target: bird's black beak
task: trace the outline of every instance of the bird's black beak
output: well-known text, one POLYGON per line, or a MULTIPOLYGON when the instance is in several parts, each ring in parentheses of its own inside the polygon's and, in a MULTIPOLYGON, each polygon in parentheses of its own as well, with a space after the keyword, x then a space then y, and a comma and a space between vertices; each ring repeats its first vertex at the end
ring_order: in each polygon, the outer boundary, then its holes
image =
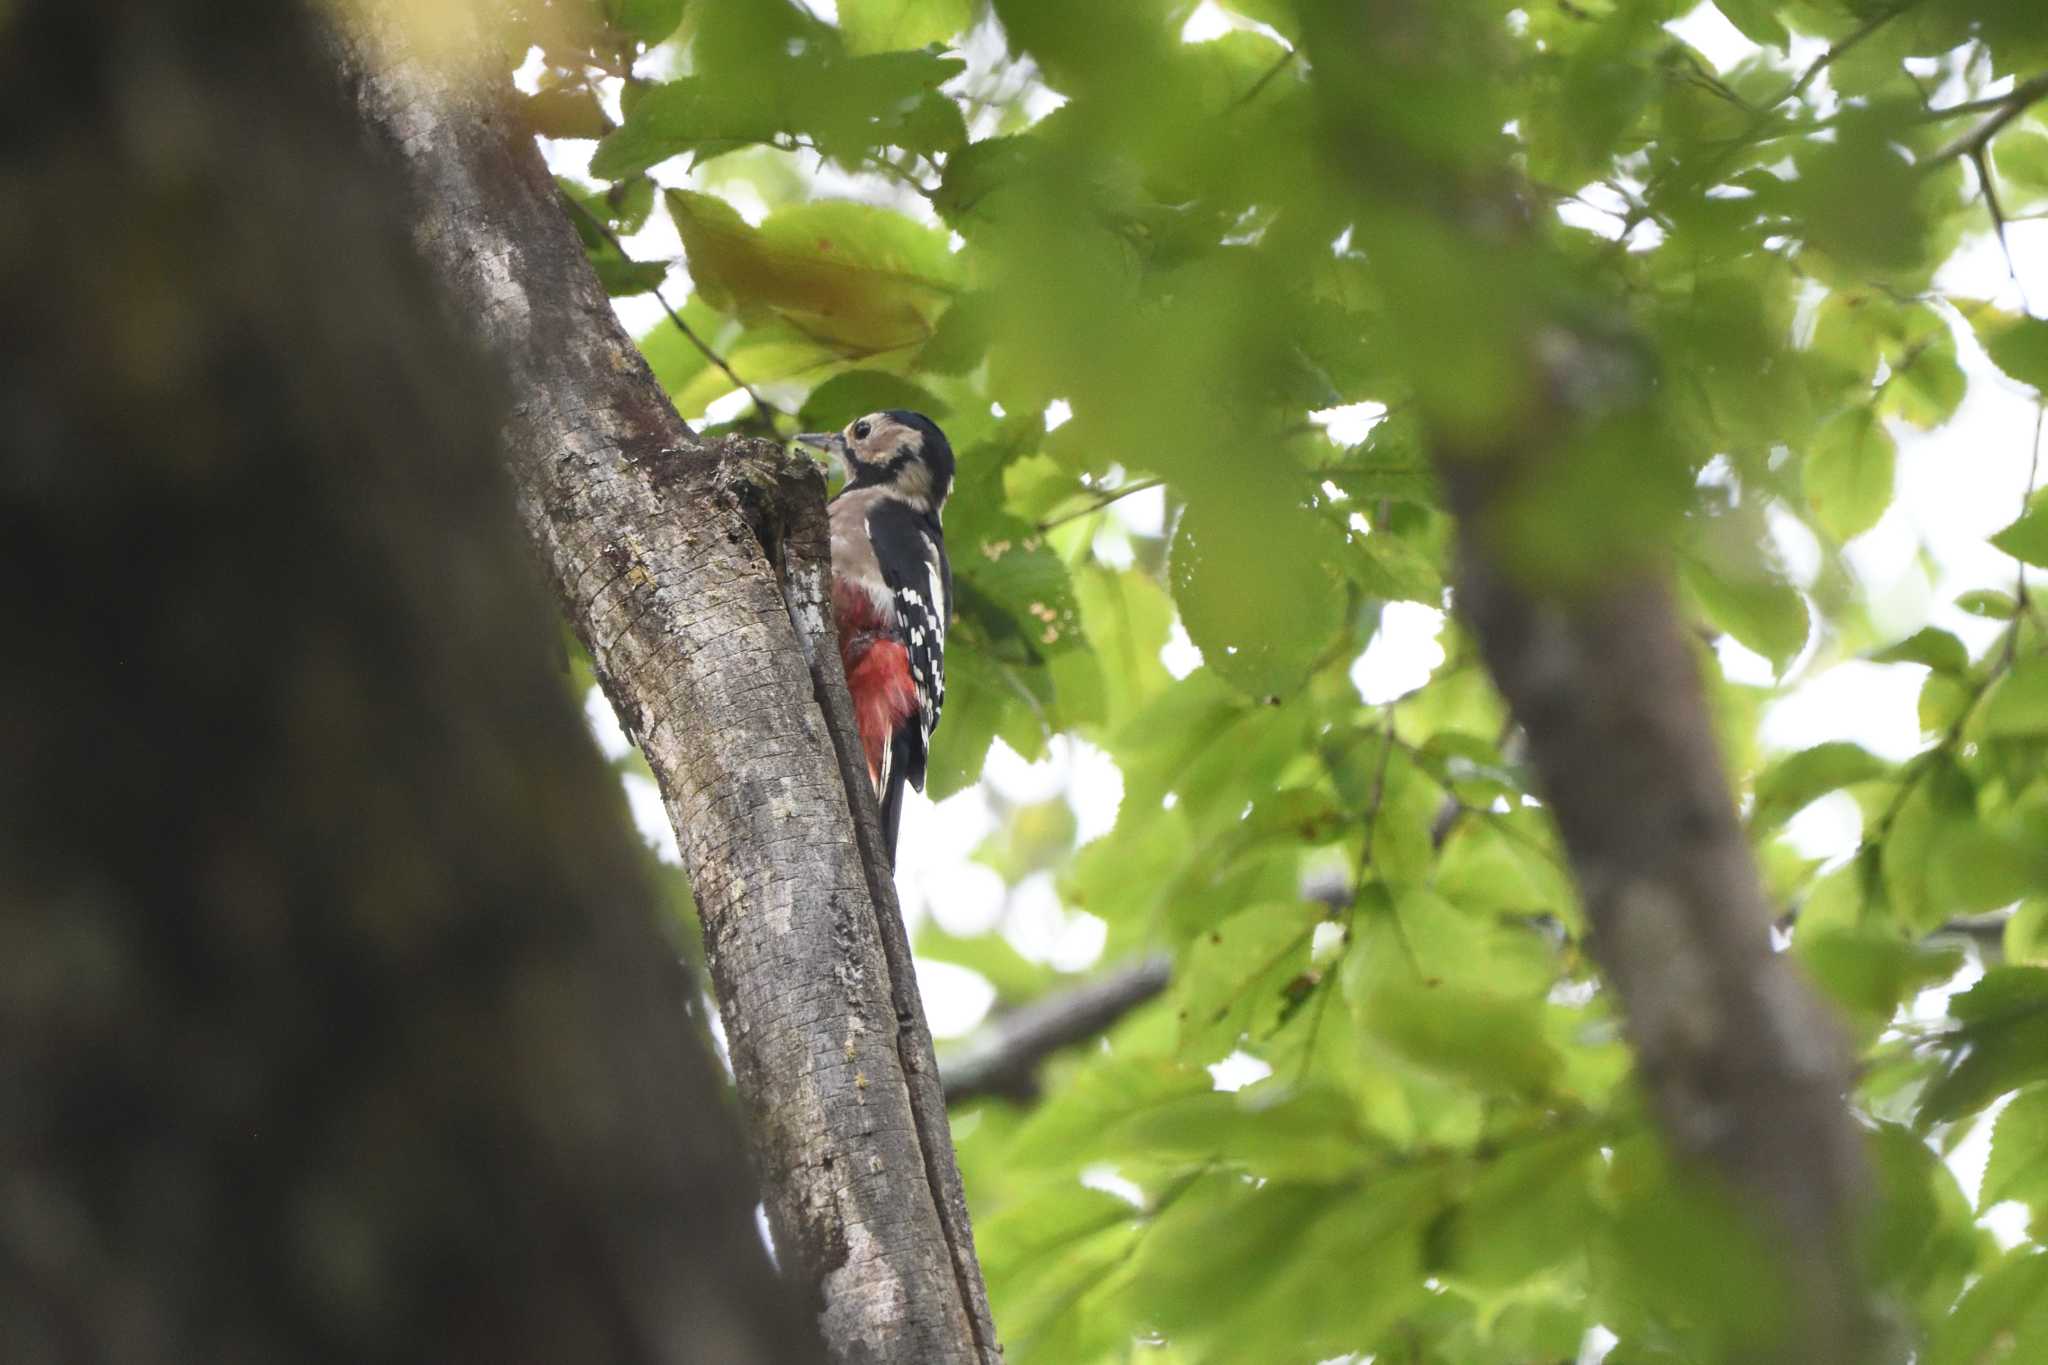
POLYGON ((824 433, 800 433, 792 438, 796 444, 825 452, 835 460, 842 472, 850 475, 851 465, 845 439, 840 432, 824 433))

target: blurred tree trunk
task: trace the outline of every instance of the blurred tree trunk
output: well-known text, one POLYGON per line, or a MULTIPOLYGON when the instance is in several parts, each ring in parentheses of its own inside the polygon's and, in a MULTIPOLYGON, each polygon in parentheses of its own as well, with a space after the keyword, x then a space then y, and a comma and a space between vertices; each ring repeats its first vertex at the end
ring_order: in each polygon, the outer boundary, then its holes
MULTIPOLYGON (((1871 1361, 1875 1328, 1854 1249, 1868 1191, 1860 1130, 1849 1112, 1849 1058, 1831 1016, 1770 937, 1771 910, 1722 762, 1693 638, 1680 615, 1657 544, 1633 545, 1589 581, 1545 576, 1509 539, 1519 500, 1611 411, 1628 405, 1649 382, 1636 353, 1594 303, 1544 289, 1570 271, 1545 258, 1529 192, 1506 161, 1452 158, 1405 109, 1432 83, 1445 108, 1486 79, 1486 45, 1461 46, 1455 19, 1413 0, 1321 0, 1304 8, 1335 165, 1359 187, 1363 249, 1393 262, 1417 239, 1431 239, 1429 266, 1382 267, 1395 323, 1411 333, 1453 335, 1459 326, 1493 341, 1507 381, 1484 417, 1440 401, 1427 415, 1433 457, 1458 520, 1456 607, 1522 730, 1593 931, 1589 942, 1621 1005, 1642 1085, 1671 1147, 1734 1199, 1789 1286, 1783 1305, 1756 1306, 1766 1350, 1747 1358, 1818 1365, 1871 1361), (1516 257, 1531 283, 1504 311, 1511 324, 1460 316, 1461 287, 1487 257, 1516 257)), ((1618 505, 1597 515, 1643 519, 1643 509, 1618 505)))
POLYGON ((516 395, 500 436, 529 534, 546 563, 565 616, 587 645, 606 693, 658 778, 704 923, 705 945, 777 1249, 816 1313, 829 1350, 838 1361, 996 1362, 998 1357, 935 1060, 829 627, 823 485, 816 466, 758 442, 704 443, 683 423, 614 316, 529 132, 510 111, 505 67, 457 2, 437 12, 438 31, 422 31, 408 3, 358 3, 346 61, 365 124, 390 151, 411 189, 417 241, 462 318, 504 368, 516 395))
POLYGON ((43 1361, 805 1361, 818 1351, 762 1252, 750 1178, 621 807, 559 674, 559 649, 495 460, 494 384, 449 327, 302 9, 270 0, 35 0, 0 8, 0 633, 0 1239, 0 1360, 43 1361))

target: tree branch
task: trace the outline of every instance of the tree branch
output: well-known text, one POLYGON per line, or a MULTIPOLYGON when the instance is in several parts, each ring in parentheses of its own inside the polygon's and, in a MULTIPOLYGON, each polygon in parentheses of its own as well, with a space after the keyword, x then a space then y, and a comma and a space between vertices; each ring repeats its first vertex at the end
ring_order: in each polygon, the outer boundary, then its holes
POLYGON ((1045 996, 997 1016, 979 1034, 947 1057, 942 1067, 946 1099, 954 1104, 985 1095, 1026 1101, 1036 1096, 1036 1071, 1051 1054, 1100 1035, 1128 1013, 1159 995, 1170 982, 1172 959, 1164 954, 1133 961, 1068 989, 1045 996))
POLYGON ((1040 521, 1035 528, 1042 532, 1103 510, 1123 498, 1161 486, 1165 480, 1155 477, 1136 480, 1096 498, 1080 508, 1053 516, 1040 521))
MULTIPOLYGON (((502 434, 523 517, 608 696, 656 774, 692 883, 774 1236, 785 1267, 810 1296, 828 1347, 840 1362, 999 1360, 936 1084, 936 1072, 887 878, 876 859, 871 795, 845 779, 837 730, 847 705, 833 650, 816 676, 805 653, 831 626, 822 591, 822 481, 813 465, 758 442, 701 443, 676 414, 604 298, 533 141, 506 109, 501 74, 437 67, 411 45, 400 0, 359 6, 363 25, 348 60, 365 120, 391 150, 411 185, 423 253, 506 373, 518 403, 502 434)), ((489 53, 494 46, 473 35, 445 52, 489 53)))
POLYGON ((2048 97, 2048 73, 2042 73, 2016 85, 2014 89, 1988 105, 1993 111, 1988 118, 1938 151, 1923 164, 1930 168, 1961 156, 1973 156, 1982 151, 1996 134, 2034 104, 2048 97))
MULTIPOLYGON (((1672 1146, 1734 1196, 1790 1280, 1789 1314, 1758 1359, 1848 1365, 1865 1360, 1872 1324, 1853 1254, 1865 1189, 1861 1134, 1845 1103, 1851 1071, 1834 1023, 1784 955, 1773 952, 1763 887, 1725 776, 1692 643, 1654 556, 1610 565, 1603 582, 1545 583, 1510 539, 1520 488, 1569 457, 1582 430, 1641 398, 1641 366, 1626 339, 1592 333, 1540 289, 1502 306, 1515 331, 1491 342, 1513 367, 1490 414, 1439 400, 1426 415, 1430 446, 1459 528, 1456 605, 1521 729, 1593 929, 1588 943, 1620 1001, 1644 1088, 1672 1146)), ((1358 234, 1368 256, 1405 260, 1416 232, 1435 232, 1448 259, 1477 261, 1515 254, 1532 277, 1547 273, 1540 235, 1527 231, 1526 192, 1507 168, 1448 164, 1387 117, 1373 94, 1392 79, 1384 64, 1400 53, 1402 83, 1430 78, 1413 67, 1453 48, 1436 26, 1447 20, 1422 0, 1379 0, 1369 5, 1315 8, 1309 46, 1338 167, 1358 179, 1358 234)), ((1389 277, 1381 267, 1392 331, 1441 336, 1443 312, 1461 297, 1426 279, 1389 277)), ((1476 80, 1470 68, 1441 65, 1435 73, 1451 93, 1476 80)))
POLYGON ((1881 28, 1917 5, 1922 0, 1903 0, 1890 8, 1878 13, 1830 47, 1819 57, 1788 87, 1764 106, 1767 111, 1801 95, 1824 70, 1870 37, 1881 28))

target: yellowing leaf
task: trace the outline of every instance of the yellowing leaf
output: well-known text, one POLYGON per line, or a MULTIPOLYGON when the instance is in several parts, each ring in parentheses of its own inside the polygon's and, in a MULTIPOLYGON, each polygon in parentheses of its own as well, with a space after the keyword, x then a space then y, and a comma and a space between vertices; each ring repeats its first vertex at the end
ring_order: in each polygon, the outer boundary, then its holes
POLYGON ((667 204, 684 244, 688 267, 699 293, 715 308, 743 316, 780 318, 807 337, 851 359, 914 346, 927 339, 950 294, 957 269, 940 236, 892 211, 841 200, 793 206, 770 216, 759 229, 751 227, 721 198, 689 191, 668 190, 667 204))

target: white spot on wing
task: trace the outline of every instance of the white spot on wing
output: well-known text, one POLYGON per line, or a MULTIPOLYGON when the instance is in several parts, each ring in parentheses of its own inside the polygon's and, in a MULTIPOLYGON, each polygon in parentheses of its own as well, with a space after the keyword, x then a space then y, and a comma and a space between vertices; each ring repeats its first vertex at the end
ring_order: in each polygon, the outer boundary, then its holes
POLYGON ((930 599, 933 609, 933 621, 939 644, 943 647, 950 613, 946 597, 938 550, 928 535, 926 541, 927 552, 926 557, 930 599))

